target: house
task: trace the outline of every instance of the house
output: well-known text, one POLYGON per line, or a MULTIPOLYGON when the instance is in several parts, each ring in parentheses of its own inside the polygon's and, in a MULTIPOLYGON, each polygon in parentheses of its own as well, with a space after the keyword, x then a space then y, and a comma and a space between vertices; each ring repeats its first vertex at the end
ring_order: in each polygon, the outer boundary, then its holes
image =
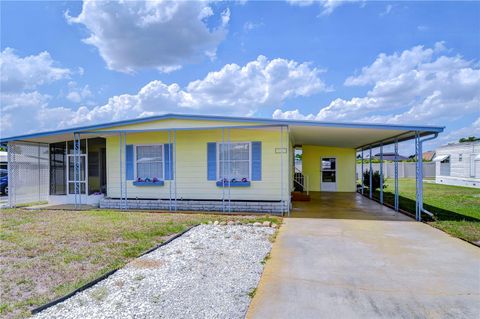
POLYGON ((467 142, 453 143, 440 147, 436 150, 436 154, 433 160, 436 164, 436 183, 480 188, 480 141, 467 142))
POLYGON ((425 162, 426 161, 432 161, 435 155, 435 151, 427 151, 422 154, 422 157, 425 162))
POLYGON ((10 153, 9 172, 10 177, 9 202, 11 207, 29 200, 43 200, 53 204, 86 204, 109 208, 266 212, 284 214, 291 209, 291 193, 299 175, 309 177, 308 191, 316 192, 356 192, 356 151, 411 139, 418 139, 443 132, 443 127, 347 123, 192 115, 167 114, 163 115, 12 137, 0 139, 0 143, 7 146, 10 153), (295 150, 302 150, 302 174, 295 174, 295 150))
MULTIPOLYGON (((395 159, 395 153, 393 152, 384 152, 383 155, 383 160, 388 161, 394 161, 395 159)), ((399 161, 408 160, 408 157, 407 157, 397 154, 397 160, 399 161)), ((378 160, 380 160, 381 155, 380 153, 373 155, 373 159, 378 160)))

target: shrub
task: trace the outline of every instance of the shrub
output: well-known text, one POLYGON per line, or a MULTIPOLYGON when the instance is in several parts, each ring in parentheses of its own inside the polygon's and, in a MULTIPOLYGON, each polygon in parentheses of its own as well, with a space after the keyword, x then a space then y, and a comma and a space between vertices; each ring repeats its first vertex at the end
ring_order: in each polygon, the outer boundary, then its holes
MULTIPOLYGON (((375 190, 380 188, 380 175, 379 171, 374 171, 372 174, 372 192, 376 191, 375 190)), ((367 170, 363 173, 363 182, 364 186, 370 188, 370 172, 371 171, 367 170)), ((385 183, 385 179, 383 176, 383 188, 386 188, 387 186, 385 183)))

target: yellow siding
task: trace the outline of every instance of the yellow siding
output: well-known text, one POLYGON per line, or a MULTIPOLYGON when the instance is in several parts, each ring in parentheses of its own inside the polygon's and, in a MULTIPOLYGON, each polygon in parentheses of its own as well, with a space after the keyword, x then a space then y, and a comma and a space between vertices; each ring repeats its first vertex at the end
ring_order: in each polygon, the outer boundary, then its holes
MULTIPOLYGON (((207 142, 222 142, 222 130, 176 131, 176 164, 177 198, 192 199, 222 199, 222 188, 216 186, 215 181, 207 181, 207 142)), ((232 142, 239 141, 243 142, 262 141, 262 181, 251 181, 251 187, 239 187, 230 189, 231 199, 257 200, 281 200, 281 159, 282 155, 275 152, 275 148, 280 148, 280 128, 270 128, 268 129, 231 129, 230 138, 232 142)), ((117 136, 107 137, 107 192, 109 197, 119 197, 120 191, 119 166, 119 142, 117 136)), ((128 181, 127 193, 129 198, 170 198, 170 184, 172 197, 174 193, 174 183, 166 180, 164 186, 152 187, 144 187, 134 186, 132 181, 128 181)), ((167 132, 150 132, 146 133, 127 133, 127 144, 161 144, 168 143, 168 137, 167 132)), ((289 152, 283 153, 283 172, 284 183, 283 198, 289 201, 289 152)), ((283 146, 289 151, 288 142, 288 133, 284 129, 284 137, 283 146)), ((225 130, 225 139, 227 139, 227 130, 225 130)))
POLYGON ((99 130, 101 131, 118 130, 147 130, 175 128, 177 129, 186 128, 199 128, 212 127, 235 126, 246 126, 259 125, 259 123, 242 122, 224 121, 202 120, 194 120, 172 119, 167 119, 163 120, 151 121, 142 123, 111 127, 99 130))
POLYGON ((320 159, 323 157, 337 157, 337 190, 340 192, 355 192, 355 149, 321 146, 302 145, 302 169, 304 174, 309 176, 310 180, 310 191, 320 191, 320 159))

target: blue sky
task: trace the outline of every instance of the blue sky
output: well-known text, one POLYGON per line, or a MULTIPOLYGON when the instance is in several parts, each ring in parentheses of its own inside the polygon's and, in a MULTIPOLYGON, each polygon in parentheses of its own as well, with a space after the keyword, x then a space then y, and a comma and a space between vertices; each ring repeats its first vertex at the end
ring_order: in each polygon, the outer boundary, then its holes
POLYGON ((364 1, 240 2, 124 3, 56 1, 52 2, 1 2, 1 135, 7 136, 68 126, 82 125, 169 112, 234 115, 325 120, 437 125, 447 125, 446 133, 435 143, 444 143, 468 135, 480 135, 480 2, 374 2, 364 1))

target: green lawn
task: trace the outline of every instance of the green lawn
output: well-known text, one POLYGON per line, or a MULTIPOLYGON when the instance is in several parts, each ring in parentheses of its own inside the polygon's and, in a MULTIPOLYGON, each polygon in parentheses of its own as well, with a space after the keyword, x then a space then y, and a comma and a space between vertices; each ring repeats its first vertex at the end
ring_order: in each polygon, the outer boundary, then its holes
MULTIPOLYGON (((454 236, 470 241, 475 242, 480 240, 480 189, 464 187, 444 185, 427 182, 423 182, 424 202, 424 208, 434 214, 434 220, 428 223, 454 236)), ((400 208, 411 213, 415 214, 415 179, 399 179, 399 186, 400 208)), ((389 178, 386 182, 387 187, 384 191, 384 196, 385 202, 393 205, 394 199, 394 180, 389 178)), ((377 190, 375 197, 379 198, 379 193, 377 190)), ((425 214, 424 217, 429 217, 425 214)))
POLYGON ((279 224, 282 218, 265 216, 238 216, 195 214, 104 211, 100 210, 86 211, 64 211, 52 210, 32 211, 21 209, 2 209, 0 213, 1 222, 0 231, 0 318, 19 318, 29 316, 31 309, 68 293, 97 277, 111 270, 122 266, 143 252, 164 241, 174 234, 182 231, 195 224, 211 221, 239 220, 244 223, 268 220, 279 224))

